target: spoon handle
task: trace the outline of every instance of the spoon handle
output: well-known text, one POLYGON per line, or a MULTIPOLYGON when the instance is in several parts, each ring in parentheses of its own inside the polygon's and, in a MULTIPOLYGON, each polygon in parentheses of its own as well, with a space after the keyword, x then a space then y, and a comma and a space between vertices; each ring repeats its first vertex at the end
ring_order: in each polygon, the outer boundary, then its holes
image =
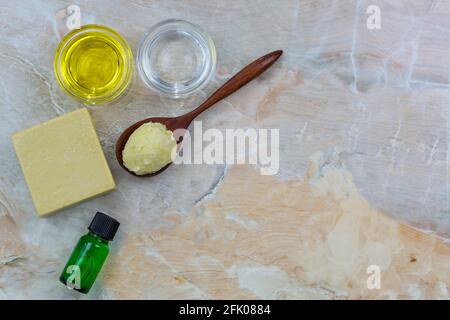
POLYGON ((219 101, 230 95, 242 87, 249 82, 257 77, 267 69, 282 55, 283 51, 281 50, 277 50, 261 57, 251 63, 245 67, 218 89, 204 102, 201 105, 184 116, 186 121, 189 123, 201 113, 219 101))

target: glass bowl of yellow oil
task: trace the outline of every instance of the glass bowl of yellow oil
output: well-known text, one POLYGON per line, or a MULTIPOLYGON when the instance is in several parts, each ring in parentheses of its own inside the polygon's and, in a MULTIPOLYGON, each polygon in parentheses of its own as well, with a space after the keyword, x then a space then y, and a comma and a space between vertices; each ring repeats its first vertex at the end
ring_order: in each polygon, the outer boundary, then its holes
POLYGON ((56 51, 54 62, 54 69, 57 80, 64 91, 73 97, 86 104, 99 104, 113 101, 126 92, 132 80, 133 68, 133 57, 131 49, 123 37, 113 30, 104 26, 90 24, 69 32, 61 41, 56 51))

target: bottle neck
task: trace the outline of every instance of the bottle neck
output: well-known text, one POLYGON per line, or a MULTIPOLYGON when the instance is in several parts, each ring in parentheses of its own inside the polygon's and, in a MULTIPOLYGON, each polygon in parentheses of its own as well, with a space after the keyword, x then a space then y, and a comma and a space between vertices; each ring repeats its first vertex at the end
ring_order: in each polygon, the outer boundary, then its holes
POLYGON ((88 235, 100 242, 107 244, 109 243, 109 241, 92 232, 91 230, 90 232, 89 230, 88 235))

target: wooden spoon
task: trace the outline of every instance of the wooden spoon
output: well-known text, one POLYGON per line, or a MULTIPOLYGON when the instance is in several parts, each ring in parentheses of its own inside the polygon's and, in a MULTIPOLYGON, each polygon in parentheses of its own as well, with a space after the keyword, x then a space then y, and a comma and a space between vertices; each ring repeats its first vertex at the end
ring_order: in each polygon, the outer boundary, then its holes
MULTIPOLYGON (((116 143, 116 158, 123 169, 136 176, 141 177, 146 177, 153 176, 162 172, 170 165, 170 163, 158 171, 150 174, 142 175, 137 175, 126 168, 123 162, 122 153, 126 143, 133 132, 142 125, 149 122, 158 122, 165 125, 168 130, 174 131, 177 129, 187 129, 191 122, 201 113, 216 103, 230 95, 258 76, 271 66, 282 54, 283 50, 277 50, 261 57, 248 65, 230 79, 218 89, 203 103, 195 109, 188 113, 177 117, 154 117, 145 119, 135 123, 129 127, 121 134, 116 143)), ((177 143, 181 143, 182 137, 179 137, 177 143)))

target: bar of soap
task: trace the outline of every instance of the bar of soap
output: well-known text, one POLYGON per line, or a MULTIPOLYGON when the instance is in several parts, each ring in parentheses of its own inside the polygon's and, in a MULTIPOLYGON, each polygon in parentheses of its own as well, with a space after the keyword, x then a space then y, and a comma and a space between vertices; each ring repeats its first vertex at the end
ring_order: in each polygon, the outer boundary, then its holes
POLYGON ((85 107, 75 111, 14 134, 12 138, 14 147, 29 189, 37 212, 40 216, 49 214, 87 199, 115 189, 115 183, 100 144, 89 112, 85 107))

